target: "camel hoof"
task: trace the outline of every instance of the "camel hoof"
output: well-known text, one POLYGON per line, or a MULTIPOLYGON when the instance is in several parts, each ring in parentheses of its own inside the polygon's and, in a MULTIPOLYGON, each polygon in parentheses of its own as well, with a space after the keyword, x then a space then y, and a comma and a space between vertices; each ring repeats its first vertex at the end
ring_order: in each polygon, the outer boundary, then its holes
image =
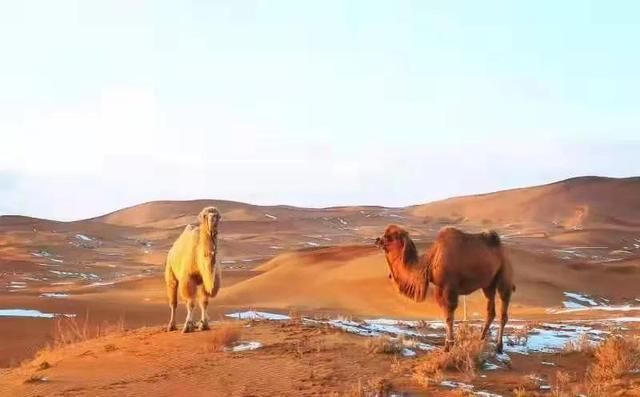
POLYGON ((183 328, 182 333, 189 333, 194 331, 194 327, 195 328, 193 323, 186 323, 183 328))
POLYGON ((205 331, 210 329, 208 322, 202 321, 201 321, 198 326, 198 330, 201 331, 205 331))
POLYGON ((177 328, 175 324, 169 324, 166 329, 167 332, 171 332, 177 330, 177 328))

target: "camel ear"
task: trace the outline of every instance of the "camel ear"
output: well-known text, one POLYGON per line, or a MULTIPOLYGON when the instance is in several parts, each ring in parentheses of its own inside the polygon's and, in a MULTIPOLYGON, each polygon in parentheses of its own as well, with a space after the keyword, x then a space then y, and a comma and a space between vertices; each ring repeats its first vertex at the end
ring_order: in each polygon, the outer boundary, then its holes
POLYGON ((414 263, 418 261, 418 256, 417 249, 414 243, 409 236, 408 232, 404 232, 402 236, 402 240, 404 245, 403 254, 403 259, 405 263, 414 263))

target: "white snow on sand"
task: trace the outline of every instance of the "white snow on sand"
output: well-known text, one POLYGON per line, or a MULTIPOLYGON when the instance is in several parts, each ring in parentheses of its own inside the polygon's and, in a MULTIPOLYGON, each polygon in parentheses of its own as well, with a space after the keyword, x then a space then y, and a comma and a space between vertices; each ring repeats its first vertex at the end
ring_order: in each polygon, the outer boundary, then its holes
POLYGON ((85 241, 93 241, 94 239, 82 234, 77 234, 74 236, 78 239, 85 241))
POLYGON ((69 296, 69 294, 65 293, 59 293, 52 292, 48 293, 43 293, 39 296, 41 297, 46 298, 64 298, 69 296))
POLYGON ((404 357, 414 357, 416 356, 416 352, 408 348, 403 348, 401 352, 401 355, 404 357))
POLYGON ((476 396, 483 397, 502 397, 501 395, 489 392, 483 391, 476 391, 478 392, 474 392, 475 397, 476 396))
POLYGON ((550 312, 557 314, 568 313, 597 310, 598 311, 640 311, 640 306, 621 305, 619 306, 605 306, 585 307, 581 307, 571 308, 560 310, 553 310, 550 312))
POLYGON ((566 324, 557 324, 547 323, 538 328, 535 328, 529 333, 526 344, 505 344, 504 350, 511 353, 528 354, 531 352, 546 353, 550 353, 559 351, 563 349, 567 343, 571 341, 576 342, 583 334, 587 337, 591 343, 598 343, 604 339, 602 335, 608 334, 608 332, 594 329, 591 327, 566 324))
POLYGON ((450 381, 446 380, 441 382, 440 381, 440 386, 456 389, 472 390, 475 386, 471 385, 460 382, 450 381))
MULTIPOLYGON (((597 302, 592 299, 591 299, 586 295, 570 292, 563 292, 563 294, 567 297, 587 304, 593 306, 599 306, 598 302, 597 302)), ((566 302, 565 302, 565 308, 566 306, 566 302)))
POLYGON ((264 214, 265 216, 266 217, 273 220, 277 220, 278 218, 276 216, 269 214, 266 213, 264 214))
POLYGON ((244 342, 237 344, 230 349, 231 351, 236 352, 242 352, 246 351, 255 350, 260 348, 264 345, 262 343, 253 341, 255 342, 244 342))
POLYGON ((42 318, 52 318, 56 316, 61 315, 68 317, 75 317, 75 314, 70 314, 48 313, 42 312, 38 310, 32 309, 0 309, 0 317, 19 317, 42 318))
POLYGON ((227 317, 235 318, 241 320, 265 320, 278 321, 289 320, 290 318, 289 316, 280 314, 264 312, 256 311, 246 311, 244 312, 238 312, 234 313, 226 314, 227 317))

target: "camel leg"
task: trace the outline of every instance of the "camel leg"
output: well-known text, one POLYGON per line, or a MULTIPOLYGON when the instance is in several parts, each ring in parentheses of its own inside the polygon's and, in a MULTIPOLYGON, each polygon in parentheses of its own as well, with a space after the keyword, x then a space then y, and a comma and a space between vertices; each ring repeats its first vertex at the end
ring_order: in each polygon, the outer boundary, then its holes
POLYGON ((499 292, 501 300, 501 320, 497 343, 496 346, 496 353, 502 353, 503 349, 503 335, 505 326, 508 320, 508 310, 510 302, 512 291, 511 287, 510 286, 500 289, 499 292))
POLYGON ((482 340, 486 339, 486 337, 493 322, 495 318, 496 313, 495 308, 495 298, 496 290, 495 285, 487 288, 483 289, 484 294, 487 299, 486 317, 485 322, 481 336, 482 340))
POLYGON ((177 299, 178 283, 176 279, 172 276, 168 277, 166 281, 167 294, 169 299, 170 313, 170 319, 169 323, 167 327, 167 331, 170 332, 176 330, 176 326, 175 317, 177 305, 177 299))
POLYGON ((448 352, 454 343, 454 316, 458 303, 458 294, 454 291, 450 289, 445 289, 442 294, 443 300, 444 305, 440 306, 445 310, 446 319, 447 333, 445 343, 445 352, 448 352))
POLYGON ((185 333, 191 332, 195 329, 195 325, 193 320, 193 316, 195 307, 196 286, 193 280, 189 278, 186 282, 182 283, 185 285, 181 289, 181 295, 186 301, 187 314, 182 332, 185 333))
POLYGON ((205 330, 209 330, 209 320, 207 311, 208 305, 208 294, 206 293, 203 284, 198 289, 198 300, 201 313, 201 319, 198 325, 198 330, 202 331, 205 330))

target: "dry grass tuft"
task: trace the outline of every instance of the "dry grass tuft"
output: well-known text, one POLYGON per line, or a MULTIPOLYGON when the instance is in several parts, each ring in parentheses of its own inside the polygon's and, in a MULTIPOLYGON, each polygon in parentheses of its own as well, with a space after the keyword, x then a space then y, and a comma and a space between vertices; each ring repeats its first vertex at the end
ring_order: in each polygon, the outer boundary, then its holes
POLYGON ((640 367, 640 339, 636 338, 617 336, 611 336, 596 348, 594 353, 594 361, 588 369, 587 374, 589 381, 595 385, 608 385, 628 374, 632 371, 640 367))
POLYGON ((288 322, 287 320, 288 325, 290 325, 296 327, 301 327, 303 324, 303 317, 300 312, 294 309, 291 309, 288 314, 289 318, 288 322))
POLYGON ((341 395, 337 393, 331 394, 332 397, 336 397, 340 396, 345 397, 386 397, 391 395, 391 385, 387 379, 381 378, 373 378, 363 384, 361 380, 359 379, 357 384, 353 385, 351 389, 341 395))
POLYGON ((413 378, 425 387, 432 382, 439 382, 442 378, 443 371, 455 371, 463 373, 469 381, 475 377, 477 369, 481 368, 483 364, 488 358, 488 354, 484 352, 484 341, 480 340, 480 330, 466 325, 461 325, 457 330, 455 343, 448 353, 443 350, 437 351, 423 357, 414 369, 413 378))
POLYGON ((516 327, 509 331, 509 335, 505 335, 505 344, 509 346, 523 346, 527 344, 529 336, 534 329, 540 325, 537 323, 527 323, 520 327, 516 327))
POLYGON ((564 371, 558 370, 555 375, 555 379, 550 395, 554 397, 571 397, 576 394, 574 392, 573 394, 569 384, 573 381, 572 377, 569 373, 564 371))
POLYGON ((371 354, 393 354, 400 353, 403 348, 403 344, 401 339, 393 339, 389 337, 383 336, 367 339, 366 344, 367 351, 371 354))
POLYGON ((567 342, 563 348, 563 353, 581 353, 589 355, 593 354, 595 349, 595 345, 590 341, 588 335, 585 333, 579 336, 576 340, 571 340, 567 342))
POLYGON ((213 328, 207 342, 207 350, 214 352, 222 351, 222 350, 240 339, 241 333, 241 327, 238 323, 232 322, 224 322, 213 328))
POLYGON ((110 323, 104 322, 103 324, 95 326, 95 328, 90 326, 89 314, 87 313, 82 321, 75 317, 57 316, 54 319, 54 347, 57 347, 84 341, 91 339, 105 336, 125 331, 124 320, 123 316, 115 323, 110 323))

